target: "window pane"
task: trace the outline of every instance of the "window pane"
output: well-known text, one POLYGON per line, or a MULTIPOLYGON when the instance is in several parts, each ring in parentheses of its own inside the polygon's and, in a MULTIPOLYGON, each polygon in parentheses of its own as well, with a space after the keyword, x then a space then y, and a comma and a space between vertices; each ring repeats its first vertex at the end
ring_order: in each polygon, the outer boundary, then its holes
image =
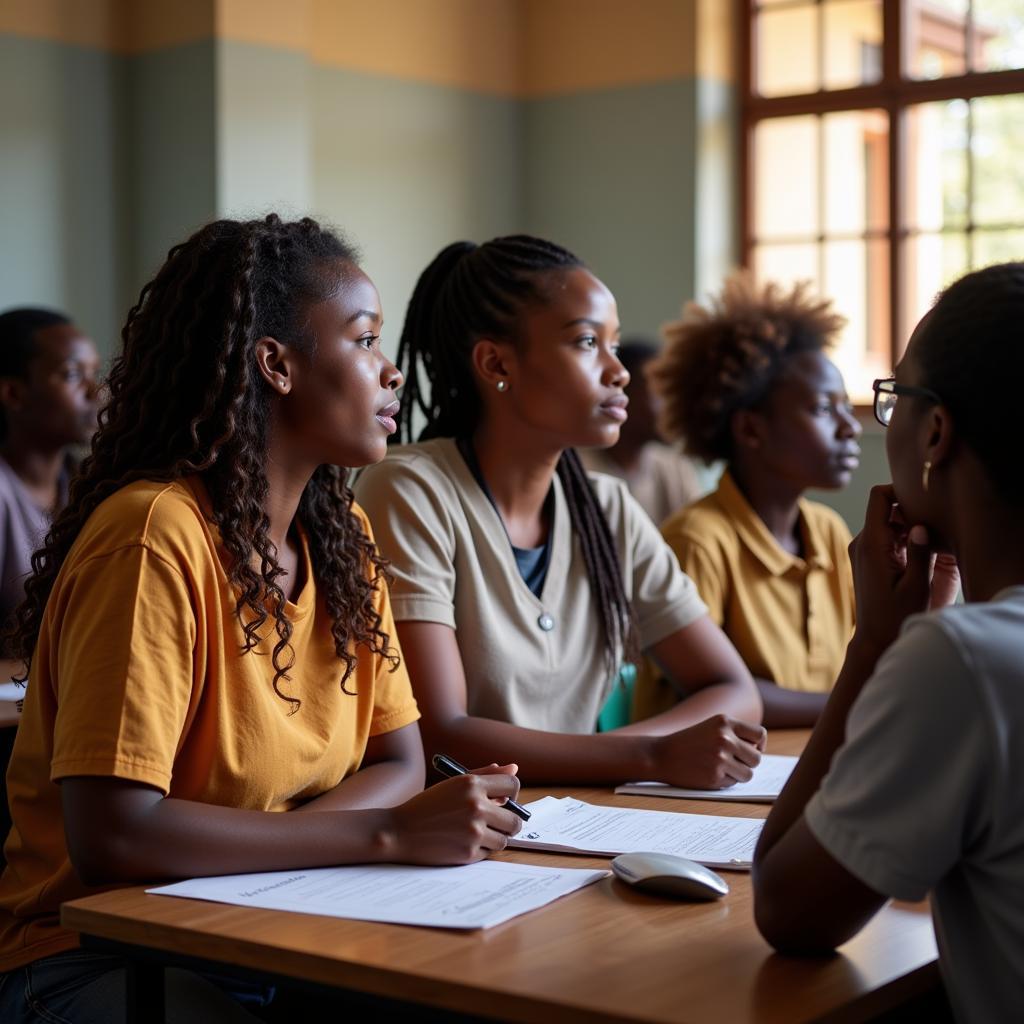
POLYGON ((967 152, 968 106, 965 100, 951 100, 918 105, 908 110, 908 154, 906 192, 907 228, 930 230, 966 226, 968 217, 967 152))
POLYGON ((973 247, 973 266, 979 268, 995 263, 1024 260, 1024 230, 1008 230, 1004 231, 977 231, 972 239, 973 247))
POLYGON ((823 120, 824 143, 825 233, 863 233, 867 230, 884 230, 888 222, 888 118, 882 110, 867 110, 824 115, 823 120))
POLYGON ((906 323, 911 330, 932 305, 941 289, 968 271, 967 236, 959 233, 945 234, 927 234, 909 238, 905 244, 907 287, 904 309, 906 323))
POLYGON ((814 115, 772 119, 759 122, 755 128, 754 147, 756 203, 755 234, 759 240, 784 237, 814 236, 818 233, 818 124, 814 115))
POLYGON ((819 87, 818 66, 818 14, 816 5, 809 4, 757 14, 757 91, 764 96, 797 94, 816 91, 819 87))
POLYGON ((973 118, 971 148, 973 167, 974 223, 981 225, 1024 224, 1024 167, 1021 163, 1021 145, 1024 141, 1024 94, 981 98, 971 101, 973 118))
POLYGON ((968 0, 907 0, 905 24, 908 38, 909 70, 910 77, 932 79, 965 73, 965 31, 968 14, 968 0))
POLYGON ((974 44, 972 48, 972 69, 979 71, 997 70, 1024 67, 1024 0, 974 0, 973 7, 974 29, 974 44))
POLYGON ((818 246, 814 244, 794 244, 792 245, 764 245, 756 247, 753 254, 753 265, 756 278, 760 281, 777 281, 787 286, 803 280, 812 281, 817 288, 818 278, 818 246))
POLYGON ((889 269, 886 243, 881 242, 844 241, 826 243, 823 250, 824 266, 823 296, 833 299, 836 310, 848 319, 839 343, 831 356, 845 378, 847 389, 855 402, 864 403, 871 401, 871 385, 874 378, 888 375, 891 365, 889 333, 889 269))
POLYGON ((846 88, 880 81, 882 74, 882 9, 879 0, 833 0, 824 6, 824 88, 829 89, 846 88))

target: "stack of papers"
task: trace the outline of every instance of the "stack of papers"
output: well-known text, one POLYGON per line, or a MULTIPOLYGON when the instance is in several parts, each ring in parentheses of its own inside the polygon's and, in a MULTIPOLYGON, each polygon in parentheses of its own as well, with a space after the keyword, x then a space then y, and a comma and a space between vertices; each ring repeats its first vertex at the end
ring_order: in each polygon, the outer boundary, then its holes
POLYGON ((351 866, 194 879, 147 890, 151 893, 211 901, 235 905, 389 923, 463 929, 488 928, 535 909, 610 875, 608 871, 554 868, 490 861, 455 867, 417 867, 401 865, 351 866))
POLYGON ((653 852, 679 855, 716 868, 747 870, 751 866, 754 850, 763 825, 763 820, 591 805, 571 798, 546 797, 527 806, 533 815, 521 832, 510 840, 509 847, 606 856, 637 852, 653 852))
POLYGON ((692 799, 702 799, 718 801, 757 802, 773 802, 781 792, 797 762, 798 757, 777 755, 764 755, 751 780, 718 790, 703 790, 674 787, 660 782, 637 782, 624 784, 616 788, 615 793, 692 799))

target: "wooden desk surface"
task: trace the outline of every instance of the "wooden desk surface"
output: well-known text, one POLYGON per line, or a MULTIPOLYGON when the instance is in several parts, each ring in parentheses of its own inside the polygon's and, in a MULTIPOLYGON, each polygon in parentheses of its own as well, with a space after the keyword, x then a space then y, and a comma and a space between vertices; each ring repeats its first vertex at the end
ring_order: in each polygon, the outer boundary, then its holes
MULTIPOLYGON (((485 931, 461 932, 407 927, 250 909, 146 894, 140 887, 117 890, 65 904, 62 916, 66 926, 99 937, 447 1009, 521 1022, 706 1022, 710 1024, 779 1024, 813 1020, 862 1021, 934 985, 936 952, 929 913, 924 905, 891 904, 837 956, 810 961, 774 955, 753 926, 750 875, 727 873, 732 892, 721 902, 691 905, 643 895, 609 878, 537 911, 485 931)), ((764 817, 768 806, 616 796, 609 790, 575 788, 524 791, 524 799, 569 794, 597 803, 764 817)), ((514 851, 499 855, 502 859, 564 866, 607 867, 607 859, 514 851)), ((777 753, 796 752, 807 733, 773 733, 768 748, 777 753)))

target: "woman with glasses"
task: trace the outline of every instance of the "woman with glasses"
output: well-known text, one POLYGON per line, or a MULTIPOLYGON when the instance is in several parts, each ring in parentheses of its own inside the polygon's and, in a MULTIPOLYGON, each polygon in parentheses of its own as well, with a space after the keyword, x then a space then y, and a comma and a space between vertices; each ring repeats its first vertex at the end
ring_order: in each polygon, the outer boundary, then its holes
MULTIPOLYGON (((730 278, 708 309, 691 303, 681 321, 666 327, 663 355, 650 368, 650 380, 662 399, 662 430, 670 439, 682 439, 690 455, 727 466, 715 493, 677 512, 662 525, 662 533, 695 583, 713 618, 736 647, 758 684, 768 727, 810 726, 817 720, 840 667, 854 623, 853 583, 848 561, 849 530, 837 512, 802 497, 809 488, 836 489, 846 486, 859 460, 859 424, 852 411, 840 372, 826 355, 844 321, 802 284, 789 291, 773 283, 760 288, 745 274, 730 278)), ((650 715, 675 698, 669 686, 647 671, 638 682, 637 716, 650 715)))
POLYGON ((852 549, 857 600, 857 627, 835 689, 797 768, 766 823, 755 859, 756 916, 762 932, 779 950, 807 953, 830 950, 855 934, 890 897, 918 900, 931 893, 945 985, 957 1020, 980 1021, 1016 1020, 1024 999, 1024 485, 1018 453, 1020 382, 1024 376, 1024 262, 978 270, 950 286, 918 326, 892 380, 876 382, 875 414, 887 427, 887 450, 893 484, 872 489, 864 529, 852 549), (958 565, 966 603, 954 607, 958 565))

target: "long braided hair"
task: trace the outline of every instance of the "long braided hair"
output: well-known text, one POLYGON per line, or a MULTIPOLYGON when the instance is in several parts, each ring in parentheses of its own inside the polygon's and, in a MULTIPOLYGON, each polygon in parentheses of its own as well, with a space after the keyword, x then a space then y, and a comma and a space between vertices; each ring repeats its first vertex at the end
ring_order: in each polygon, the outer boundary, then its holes
MULTIPOLYGON (((237 594, 236 612, 244 632, 243 654, 260 644, 260 629, 272 617, 276 636, 272 657, 275 692, 297 710, 301 701, 281 690, 294 660, 277 551, 268 534, 266 458, 271 390, 258 371, 255 355, 256 340, 269 335, 300 349, 314 348, 304 320, 309 306, 327 297, 357 258, 350 246, 309 218, 290 224, 271 214, 264 221, 215 221, 171 249, 163 267, 143 289, 122 330, 123 349, 106 381, 109 393, 89 455, 70 488, 69 503, 55 519, 43 545, 32 557, 33 571, 12 634, 15 656, 30 661, 49 595, 71 547, 92 512, 114 492, 137 480, 169 481, 198 473, 212 501, 212 518, 228 556, 227 574, 237 594)), ((341 689, 357 664, 353 646, 360 644, 398 664, 373 602, 376 588, 383 583, 385 565, 354 516, 346 469, 321 465, 304 488, 297 514, 308 536, 314 575, 330 616, 336 653, 343 664, 341 689)))
MULTIPOLYGON (((441 437, 471 438, 480 420, 483 405, 471 367, 471 352, 478 338, 488 337, 515 343, 520 340, 520 317, 527 305, 544 303, 543 281, 547 277, 584 266, 569 250, 527 234, 498 238, 479 246, 465 241, 447 246, 422 273, 413 292, 401 335, 397 361, 406 381, 396 440, 411 441, 414 408, 427 419, 419 440, 441 437)), ((580 544, 591 589, 598 603, 609 667, 615 667, 620 655, 635 663, 641 655, 635 615, 627 596, 612 533, 576 452, 567 448, 557 462, 557 473, 568 504, 572 528, 580 544)))

